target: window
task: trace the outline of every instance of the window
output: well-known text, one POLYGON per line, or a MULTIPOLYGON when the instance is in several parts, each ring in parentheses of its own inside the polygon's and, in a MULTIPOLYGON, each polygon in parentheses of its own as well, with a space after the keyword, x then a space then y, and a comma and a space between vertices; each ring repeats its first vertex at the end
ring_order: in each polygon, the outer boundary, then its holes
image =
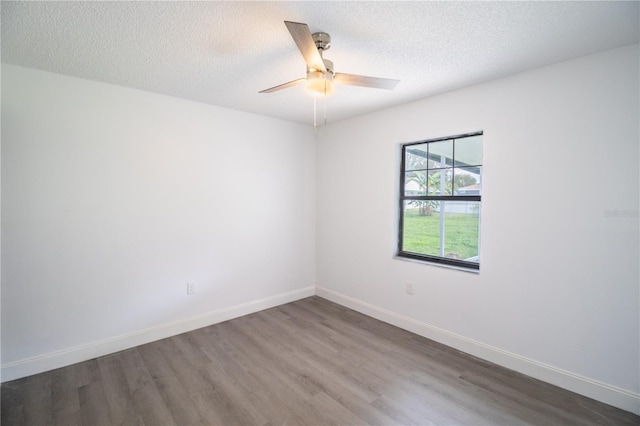
POLYGON ((400 184, 398 256, 422 260, 471 269, 479 270, 480 238, 479 232, 481 205, 482 132, 468 134, 404 144, 402 146, 400 184))

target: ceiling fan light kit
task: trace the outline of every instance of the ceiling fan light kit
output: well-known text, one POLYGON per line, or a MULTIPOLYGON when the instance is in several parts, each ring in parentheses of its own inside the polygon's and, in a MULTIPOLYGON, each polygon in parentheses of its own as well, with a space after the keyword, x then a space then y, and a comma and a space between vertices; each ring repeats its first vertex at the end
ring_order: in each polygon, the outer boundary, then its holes
POLYGON ((314 96, 327 96, 333 92, 333 74, 328 72, 324 74, 318 71, 308 71, 307 76, 305 88, 307 92, 314 96))
MULTIPOLYGON (((270 93, 305 83, 305 90, 316 97, 324 97, 334 92, 334 84, 350 85, 391 90, 398 84, 398 80, 340 73, 334 73, 333 62, 323 58, 323 52, 331 48, 331 36, 324 32, 311 33, 307 24, 285 21, 286 26, 303 57, 307 66, 306 78, 291 81, 261 91, 258 93, 270 93)), ((314 126, 316 121, 314 111, 314 126)))

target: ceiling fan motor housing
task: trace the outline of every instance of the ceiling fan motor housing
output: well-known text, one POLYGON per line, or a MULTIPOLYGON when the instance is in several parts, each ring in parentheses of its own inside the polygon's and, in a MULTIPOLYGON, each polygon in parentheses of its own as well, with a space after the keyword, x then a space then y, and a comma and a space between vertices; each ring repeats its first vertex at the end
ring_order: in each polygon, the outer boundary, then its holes
POLYGON ((322 32, 317 32, 312 34, 312 37, 315 44, 317 48, 320 52, 327 50, 331 47, 331 37, 329 34, 322 32))

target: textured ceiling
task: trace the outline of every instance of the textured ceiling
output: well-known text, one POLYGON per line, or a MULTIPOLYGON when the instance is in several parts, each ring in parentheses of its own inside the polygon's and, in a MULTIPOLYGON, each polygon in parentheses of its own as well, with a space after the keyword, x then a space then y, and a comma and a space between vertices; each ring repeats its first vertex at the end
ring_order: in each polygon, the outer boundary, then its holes
POLYGON ((332 35, 332 47, 324 56, 333 61, 337 72, 401 79, 394 91, 341 86, 327 99, 327 117, 330 122, 594 52, 639 42, 639 2, 165 2, 1 2, 1 46, 2 62, 115 84, 308 124, 313 123, 313 101, 301 85, 271 94, 257 94, 260 90, 305 76, 304 61, 282 21, 287 20, 307 23, 312 31, 325 31, 332 35))

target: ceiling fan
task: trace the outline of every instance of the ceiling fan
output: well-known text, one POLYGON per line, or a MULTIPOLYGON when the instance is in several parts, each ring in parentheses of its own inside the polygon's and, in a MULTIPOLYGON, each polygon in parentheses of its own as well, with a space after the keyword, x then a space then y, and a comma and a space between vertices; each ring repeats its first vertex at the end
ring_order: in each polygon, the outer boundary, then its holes
POLYGON ((340 84, 392 90, 398 84, 399 80, 340 73, 334 72, 333 62, 323 58, 323 52, 331 48, 331 38, 329 34, 322 32, 311 33, 307 24, 288 21, 284 22, 307 64, 306 77, 285 83, 261 91, 258 93, 270 93, 298 85, 305 84, 308 91, 316 96, 325 96, 333 91, 333 84, 340 84))

